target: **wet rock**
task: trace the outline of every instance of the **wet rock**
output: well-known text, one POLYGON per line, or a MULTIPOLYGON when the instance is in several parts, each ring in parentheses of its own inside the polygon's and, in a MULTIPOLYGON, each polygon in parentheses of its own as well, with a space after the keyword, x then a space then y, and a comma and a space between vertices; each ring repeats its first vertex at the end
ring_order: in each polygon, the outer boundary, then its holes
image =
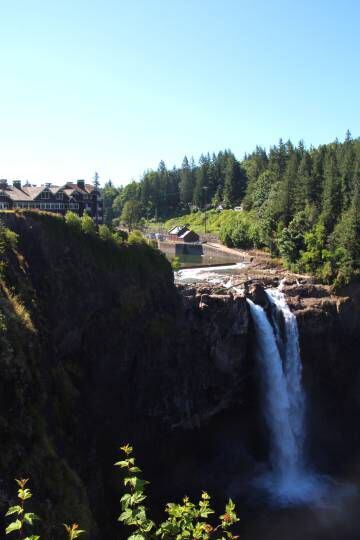
POLYGON ((257 283, 253 283, 249 288, 247 294, 255 304, 259 305, 265 309, 268 309, 269 305, 269 300, 265 290, 263 284, 257 283))

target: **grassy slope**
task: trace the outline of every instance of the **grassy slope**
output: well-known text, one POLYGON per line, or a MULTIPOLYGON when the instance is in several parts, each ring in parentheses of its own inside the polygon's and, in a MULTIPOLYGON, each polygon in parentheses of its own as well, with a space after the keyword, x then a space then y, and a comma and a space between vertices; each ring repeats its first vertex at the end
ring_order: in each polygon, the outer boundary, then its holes
MULTIPOLYGON (((188 226, 198 234, 204 234, 205 230, 205 212, 196 212, 194 213, 188 214, 170 219, 163 223, 157 223, 151 224, 151 229, 157 230, 161 227, 167 230, 174 226, 182 224, 188 224, 188 226)), ((221 225, 230 219, 235 216, 239 216, 239 212, 232 210, 226 210, 222 211, 214 210, 210 210, 206 212, 207 224, 207 232, 218 236, 221 225)))

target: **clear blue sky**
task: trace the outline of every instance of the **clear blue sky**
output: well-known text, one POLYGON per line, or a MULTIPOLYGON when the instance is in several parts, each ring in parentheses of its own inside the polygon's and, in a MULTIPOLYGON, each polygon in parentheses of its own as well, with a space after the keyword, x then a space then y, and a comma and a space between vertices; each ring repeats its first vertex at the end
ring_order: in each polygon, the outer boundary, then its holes
POLYGON ((168 166, 180 164, 185 154, 198 158, 200 154, 230 147, 239 158, 259 144, 268 147, 282 137, 315 145, 343 138, 348 127, 354 136, 360 136, 360 1, 341 0, 270 1, 260 0, 0 0, 0 70, 0 177, 29 179, 37 183, 91 177, 96 168, 103 182, 110 177, 117 185, 139 178, 146 168, 156 168, 162 158, 168 166))

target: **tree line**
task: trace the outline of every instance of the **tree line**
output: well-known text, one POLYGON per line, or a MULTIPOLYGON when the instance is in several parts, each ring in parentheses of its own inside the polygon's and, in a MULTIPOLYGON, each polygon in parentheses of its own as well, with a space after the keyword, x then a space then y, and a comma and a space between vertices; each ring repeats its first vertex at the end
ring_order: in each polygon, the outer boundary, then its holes
POLYGON ((360 250, 360 138, 354 139, 348 131, 343 142, 336 141, 316 147, 306 148, 301 140, 296 146, 290 141, 281 140, 268 151, 259 146, 239 161, 229 149, 212 155, 202 155, 197 164, 185 156, 181 167, 168 169, 162 161, 157 170, 148 170, 139 181, 117 188, 109 181, 103 189, 105 219, 108 224, 125 212, 135 221, 141 219, 158 221, 206 208, 230 208, 241 205, 243 212, 226 225, 222 233, 222 240, 229 245, 244 247, 244 243, 267 248, 275 255, 281 255, 289 267, 311 272, 321 271, 324 279, 330 279, 341 267, 344 274, 351 275, 359 268, 360 250), (243 232, 237 234, 245 222, 251 231, 251 238, 243 232))
POLYGON ((177 215, 208 206, 216 206, 222 203, 227 207, 231 207, 244 196, 247 182, 246 172, 230 150, 226 150, 210 156, 210 154, 202 155, 196 166, 193 158, 184 157, 181 167, 168 169, 162 160, 157 170, 150 170, 145 173, 139 182, 134 181, 123 187, 115 187, 111 181, 106 183, 103 190, 106 223, 110 225, 113 219, 119 217, 128 201, 136 201, 137 213, 142 217, 149 220, 161 221, 177 215))

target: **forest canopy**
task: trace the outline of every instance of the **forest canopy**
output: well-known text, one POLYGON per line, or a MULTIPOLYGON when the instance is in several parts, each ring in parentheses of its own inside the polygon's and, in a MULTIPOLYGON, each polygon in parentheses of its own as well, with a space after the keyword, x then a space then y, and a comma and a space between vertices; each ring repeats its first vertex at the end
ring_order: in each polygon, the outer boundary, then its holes
POLYGON ((106 223, 111 224, 114 218, 119 218, 129 201, 135 201, 139 220, 163 221, 172 217, 206 209, 223 209, 241 206, 242 211, 223 224, 220 237, 223 242, 234 247, 260 247, 282 257, 288 267, 303 272, 315 273, 325 281, 347 282, 359 274, 360 260, 360 138, 354 139, 348 131, 343 142, 335 141, 329 144, 306 148, 302 140, 295 146, 290 140, 286 142, 282 140, 268 151, 259 146, 239 161, 229 149, 215 154, 202 155, 197 165, 192 158, 184 157, 181 167, 168 169, 163 160, 156 171, 148 170, 138 183, 134 181, 123 187, 117 188, 109 181, 103 189, 106 223))

